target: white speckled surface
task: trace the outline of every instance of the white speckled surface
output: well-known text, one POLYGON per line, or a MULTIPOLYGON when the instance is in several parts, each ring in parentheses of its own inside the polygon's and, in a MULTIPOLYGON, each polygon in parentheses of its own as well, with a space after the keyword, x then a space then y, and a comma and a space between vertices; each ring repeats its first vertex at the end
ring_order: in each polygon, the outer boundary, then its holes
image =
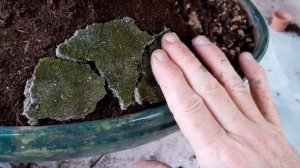
POLYGON ((271 88, 276 99, 276 102, 280 112, 280 116, 287 136, 290 142, 294 147, 299 154, 300 150, 300 136, 298 128, 300 127, 300 84, 299 86, 300 78, 300 48, 295 46, 300 46, 300 37, 294 34, 279 33, 271 31, 271 43, 273 50, 261 63, 267 71, 268 78, 271 84, 271 88))
MULTIPOLYGON (((300 125, 300 88, 299 84, 300 76, 300 37, 291 34, 281 33, 276 33, 271 31, 271 44, 268 53, 261 63, 264 67, 266 69, 269 80, 279 108, 281 112, 281 116, 286 133, 292 145, 300 152, 300 134, 296 132, 300 125)), ((34 168, 43 167, 82 168, 89 167, 106 168, 130 168, 132 164, 139 160, 156 159, 167 163, 176 168, 181 166, 185 168, 198 168, 194 155, 191 147, 181 133, 179 132, 157 141, 138 147, 127 150, 100 156, 64 161, 36 163, 28 165, 27 166, 34 168)), ((291 11, 296 17, 296 22, 300 24, 300 0, 253 0, 259 7, 265 16, 269 18, 274 10, 283 9, 291 11)), ((0 164, 0 167, 7 168, 12 167, 12 164, 0 164)))

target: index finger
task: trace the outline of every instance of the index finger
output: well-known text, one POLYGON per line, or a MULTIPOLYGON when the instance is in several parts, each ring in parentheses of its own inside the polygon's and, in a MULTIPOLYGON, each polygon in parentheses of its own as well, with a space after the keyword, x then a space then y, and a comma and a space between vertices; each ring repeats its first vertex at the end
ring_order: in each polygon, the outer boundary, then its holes
POLYGON ((169 57, 165 51, 161 50, 157 50, 153 53, 151 61, 153 73, 157 81, 160 86, 165 97, 168 105, 170 109, 173 114, 176 121, 181 129, 183 133, 190 142, 194 148, 198 149, 205 147, 209 143, 214 141, 220 137, 220 136, 225 135, 225 131, 219 124, 208 110, 202 99, 199 95, 195 93, 186 80, 181 70, 169 57))

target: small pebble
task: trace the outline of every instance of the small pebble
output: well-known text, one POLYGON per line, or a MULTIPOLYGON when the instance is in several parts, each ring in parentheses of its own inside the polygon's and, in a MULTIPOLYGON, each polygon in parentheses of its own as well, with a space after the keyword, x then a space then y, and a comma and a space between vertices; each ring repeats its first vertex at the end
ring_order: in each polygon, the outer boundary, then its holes
POLYGON ((227 48, 225 47, 221 47, 221 50, 226 51, 227 51, 227 48))
POLYGON ((249 43, 249 42, 253 42, 253 40, 252 39, 248 37, 248 38, 245 39, 245 41, 249 43))
POLYGON ((232 48, 229 52, 230 54, 234 56, 236 53, 232 48))
POLYGON ((241 29, 238 30, 238 35, 243 36, 241 37, 245 37, 245 34, 243 30, 241 29))

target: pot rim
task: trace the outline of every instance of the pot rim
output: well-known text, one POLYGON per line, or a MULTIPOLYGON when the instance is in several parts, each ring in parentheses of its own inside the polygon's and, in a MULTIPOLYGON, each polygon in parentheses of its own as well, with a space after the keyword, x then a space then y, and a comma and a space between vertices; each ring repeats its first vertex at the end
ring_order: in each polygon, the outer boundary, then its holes
MULTIPOLYGON (((17 126, 0 126, 0 155, 0 161, 19 162, 38 161, 42 160, 47 161, 73 158, 111 152, 137 146, 158 139, 178 130, 176 123, 166 104, 161 106, 146 110, 139 113, 127 115, 119 118, 93 121, 88 121, 76 123, 34 127, 30 126, 19 127, 17 126)), ((245 8, 253 24, 256 36, 256 46, 253 54, 256 60, 260 61, 266 52, 269 42, 269 33, 267 25, 263 17, 251 0, 239 0, 240 4, 245 8)))

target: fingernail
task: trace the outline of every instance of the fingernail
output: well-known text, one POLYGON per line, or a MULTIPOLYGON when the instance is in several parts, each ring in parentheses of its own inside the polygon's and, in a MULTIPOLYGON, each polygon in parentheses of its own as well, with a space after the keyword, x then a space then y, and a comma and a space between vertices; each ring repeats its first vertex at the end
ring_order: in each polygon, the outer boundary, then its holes
POLYGON ((254 60, 254 58, 251 53, 247 52, 243 52, 241 55, 244 59, 250 61, 254 60))
POLYGON ((199 46, 206 45, 211 43, 208 38, 207 38, 204 36, 199 36, 197 37, 193 40, 194 44, 198 45, 199 46))
POLYGON ((154 51, 152 55, 159 61, 164 62, 168 61, 169 59, 168 55, 165 53, 163 53, 165 52, 161 50, 158 50, 154 51))
POLYGON ((164 37, 163 39, 168 42, 171 43, 175 43, 181 40, 179 38, 175 33, 167 33, 164 37))

